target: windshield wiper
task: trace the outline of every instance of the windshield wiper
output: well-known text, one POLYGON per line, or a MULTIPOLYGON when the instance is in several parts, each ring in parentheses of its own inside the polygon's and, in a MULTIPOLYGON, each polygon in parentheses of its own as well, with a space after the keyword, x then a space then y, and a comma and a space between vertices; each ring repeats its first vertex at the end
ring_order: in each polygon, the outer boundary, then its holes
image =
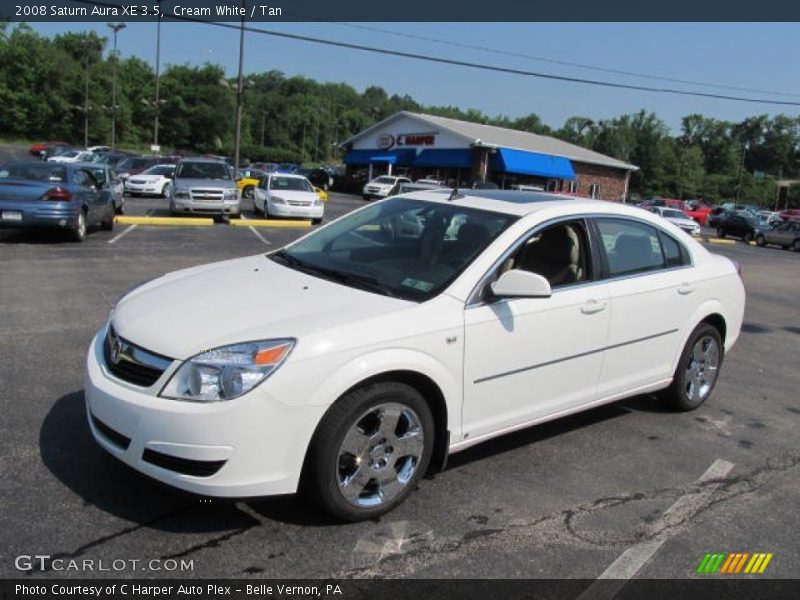
POLYGON ((394 291, 389 287, 379 283, 377 279, 370 277, 311 265, 291 255, 284 250, 281 250, 271 255, 271 256, 298 270, 329 280, 371 291, 391 297, 397 297, 394 291))

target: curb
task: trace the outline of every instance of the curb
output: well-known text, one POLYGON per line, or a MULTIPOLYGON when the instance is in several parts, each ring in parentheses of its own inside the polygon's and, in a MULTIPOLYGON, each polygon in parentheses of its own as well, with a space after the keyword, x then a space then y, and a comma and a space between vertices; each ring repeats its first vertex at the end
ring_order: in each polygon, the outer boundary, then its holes
POLYGON ((312 224, 310 220, 285 220, 263 219, 240 219, 233 220, 235 219, 230 220, 229 225, 236 227, 262 227, 285 228, 310 228, 312 224))
POLYGON ((737 243, 733 240, 731 240, 716 238, 710 238, 706 240, 709 243, 715 244, 730 245, 734 245, 737 243))
POLYGON ((190 226, 209 226, 214 224, 213 218, 195 218, 173 217, 157 217, 135 216, 116 216, 115 223, 123 225, 157 225, 190 226))

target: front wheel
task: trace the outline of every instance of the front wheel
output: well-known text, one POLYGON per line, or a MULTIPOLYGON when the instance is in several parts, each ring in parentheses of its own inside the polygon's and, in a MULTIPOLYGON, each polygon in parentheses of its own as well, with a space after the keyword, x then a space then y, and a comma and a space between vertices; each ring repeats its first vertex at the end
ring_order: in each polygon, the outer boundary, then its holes
POLYGON ((168 198, 169 197, 170 189, 170 185, 169 183, 165 183, 163 187, 162 186, 161 194, 164 198, 168 198))
POLYGON ((87 223, 85 211, 81 210, 78 215, 71 231, 71 237, 74 242, 82 242, 85 240, 87 232, 87 223))
POLYGON ((762 247, 766 245, 766 241, 764 235, 760 234, 756 236, 755 241, 758 246, 762 247))
POLYGON ((748 232, 744 234, 743 238, 742 238, 744 242, 749 244, 753 239, 753 234, 752 232, 748 232))
POLYGON ((124 194, 120 202, 119 206, 115 207, 115 213, 119 215, 123 215, 125 212, 125 201, 124 194))
POLYGON ((725 231, 721 228, 717 228, 717 237, 721 239, 724 239, 725 237, 725 231))
POLYGON ((348 521, 360 521, 387 513, 406 498, 426 471, 431 458, 434 440, 434 422, 430 407, 416 389, 400 382, 384 382, 366 386, 347 393, 330 408, 321 421, 311 443, 304 468, 303 489, 307 496, 336 518, 348 521))
POLYGON ((794 240, 792 247, 793 251, 798 252, 800 252, 800 239, 794 240))
POLYGON ((684 349, 673 377, 673 382, 663 393, 663 398, 676 409, 682 411, 690 411, 699 407, 710 395, 716 383, 723 360, 724 349, 719 331, 712 325, 708 323, 701 323, 691 334, 684 349))

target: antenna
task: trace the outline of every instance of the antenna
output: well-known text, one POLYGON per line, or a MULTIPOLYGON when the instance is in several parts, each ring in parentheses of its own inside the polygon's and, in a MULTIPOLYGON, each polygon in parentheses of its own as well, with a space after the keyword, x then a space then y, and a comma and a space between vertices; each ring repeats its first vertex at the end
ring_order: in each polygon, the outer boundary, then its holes
POLYGON ((448 201, 452 201, 463 198, 464 197, 463 195, 459 193, 458 184, 458 182, 456 182, 450 195, 448 198, 448 201))

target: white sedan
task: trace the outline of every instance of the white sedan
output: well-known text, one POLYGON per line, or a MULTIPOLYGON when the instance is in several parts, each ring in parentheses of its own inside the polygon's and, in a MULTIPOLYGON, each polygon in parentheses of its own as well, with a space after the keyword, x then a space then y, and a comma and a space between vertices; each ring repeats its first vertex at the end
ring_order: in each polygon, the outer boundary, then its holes
POLYGON ((254 209, 263 213, 265 217, 289 217, 303 219, 311 219, 314 224, 318 224, 322 222, 324 215, 324 204, 308 179, 299 175, 280 173, 272 173, 262 178, 260 184, 254 189, 253 202, 254 209))
POLYGON ((408 183, 412 183, 410 178, 404 177, 395 176, 386 175, 377 177, 365 184, 362 190, 362 196, 365 200, 380 199, 385 198, 391 194, 393 189, 399 184, 408 183))
POLYGON ((47 158, 47 162, 91 162, 95 156, 91 151, 69 150, 62 153, 47 158))
POLYGON ((160 164, 152 167, 139 174, 130 176, 124 180, 125 192, 132 195, 142 194, 143 195, 159 195, 163 197, 168 197, 176 167, 176 164, 160 164))
POLYGON ((666 220, 636 208, 603 201, 578 200, 540 193, 441 190, 408 194, 365 206, 277 251, 170 273, 138 287, 120 299, 89 348, 85 386, 89 427, 100 446, 138 471, 183 490, 217 497, 250 497, 303 491, 334 516, 348 521, 371 518, 391 510, 413 490, 426 471, 442 467, 448 455, 503 434, 634 395, 655 393, 677 410, 694 410, 710 397, 725 357, 739 337, 746 297, 737 264, 711 252, 666 220), (242 306, 258 298, 258 310, 226 311, 224 319, 208 319, 223 306, 242 306))
POLYGON ((689 234, 693 236, 699 236, 701 232, 701 228, 699 224, 683 212, 677 209, 665 207, 651 206, 646 209, 656 214, 669 221, 689 234))

